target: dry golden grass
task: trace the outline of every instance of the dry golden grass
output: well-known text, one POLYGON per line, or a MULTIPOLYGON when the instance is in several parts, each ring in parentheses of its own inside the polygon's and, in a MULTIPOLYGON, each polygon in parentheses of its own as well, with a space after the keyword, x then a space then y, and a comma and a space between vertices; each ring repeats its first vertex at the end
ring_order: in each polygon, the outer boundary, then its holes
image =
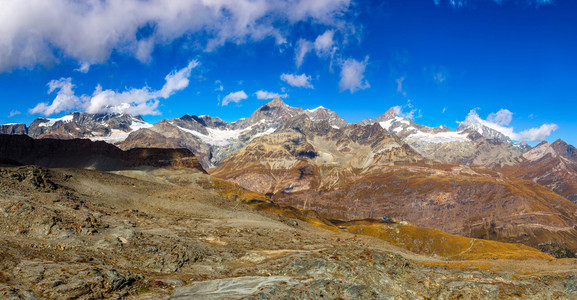
POLYGON ((520 244, 505 243, 494 241, 478 239, 474 239, 461 236, 448 234, 439 230, 414 226, 409 224, 387 224, 374 220, 359 221, 347 222, 339 225, 343 230, 352 233, 366 235, 376 237, 398 246, 419 254, 437 256, 454 260, 504 259, 519 260, 533 259, 540 260, 550 260, 555 258, 531 247, 520 244))
POLYGON ((281 207, 275 204, 270 198, 258 193, 252 192, 232 183, 218 179, 214 179, 207 183, 221 195, 230 199, 236 199, 255 209, 303 221, 315 226, 334 231, 346 232, 375 237, 415 253, 454 260, 479 260, 496 259, 519 260, 553 260, 553 257, 526 245, 500 242, 480 239, 476 239, 455 235, 448 234, 439 230, 415 226, 410 224, 387 224, 377 220, 368 220, 345 222, 337 226, 322 218, 315 211, 286 207, 281 207))

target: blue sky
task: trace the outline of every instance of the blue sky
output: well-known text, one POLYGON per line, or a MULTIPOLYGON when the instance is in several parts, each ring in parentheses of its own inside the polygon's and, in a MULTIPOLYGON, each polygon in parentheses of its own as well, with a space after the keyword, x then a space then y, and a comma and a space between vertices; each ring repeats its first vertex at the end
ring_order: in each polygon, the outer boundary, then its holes
POLYGON ((231 121, 248 116, 275 95, 281 95, 290 106, 308 108, 323 106, 334 110, 350 123, 377 116, 397 105, 402 114, 421 124, 432 126, 445 125, 454 129, 469 116, 498 124, 520 138, 535 142, 545 138, 551 141, 560 138, 577 145, 577 91, 575 87, 577 54, 577 2, 568 0, 392 0, 388 1, 336 0, 226 0, 205 4, 199 0, 186 1, 24 0, 5 0, 0 15, 0 98, 3 104, 0 123, 29 123, 37 117, 58 117, 72 111, 122 111, 141 114, 150 122, 192 114, 207 114, 231 121))

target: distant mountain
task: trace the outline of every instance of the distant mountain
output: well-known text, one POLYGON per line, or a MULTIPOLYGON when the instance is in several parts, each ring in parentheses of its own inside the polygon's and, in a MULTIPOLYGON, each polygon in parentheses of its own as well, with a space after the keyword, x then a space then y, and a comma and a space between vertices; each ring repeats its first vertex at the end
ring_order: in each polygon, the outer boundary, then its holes
MULTIPOLYGON (((86 138, 95 141, 101 140, 114 144, 125 150, 137 147, 182 147, 190 150, 197 155, 202 165, 208 169, 218 166, 223 160, 241 149, 255 138, 272 133, 287 122, 302 115, 306 115, 312 122, 326 121, 332 128, 339 129, 349 125, 333 111, 323 107, 305 110, 287 105, 279 97, 257 109, 250 117, 229 123, 217 117, 188 115, 173 119, 165 119, 155 124, 147 124, 141 117, 121 114, 100 114, 72 113, 60 118, 54 119, 38 118, 28 128, 23 124, 9 124, 0 126, 0 133, 15 134, 26 134, 35 138, 54 138, 61 139, 86 138)), ((445 126, 428 127, 397 115, 393 107, 377 118, 360 121, 357 125, 364 126, 376 124, 390 133, 398 137, 425 158, 443 163, 492 166, 513 165, 521 161, 520 155, 530 148, 525 144, 514 144, 503 134, 480 123, 462 123, 454 132, 445 126)))
POLYGON ((60 118, 53 119, 39 118, 34 121, 27 129, 27 134, 34 138, 48 138, 63 139, 86 138, 95 141, 105 141, 111 143, 116 143, 124 140, 130 133, 139 129, 153 126, 147 123, 139 116, 133 116, 125 114, 92 114, 75 112, 60 118))
POLYGON ((517 147, 503 134, 479 124, 472 124, 468 126, 459 126, 455 132, 444 126, 430 127, 418 124, 411 120, 397 116, 392 107, 386 113, 375 119, 362 120, 359 124, 364 125, 377 123, 389 132, 396 135, 426 158, 437 160, 445 163, 491 165, 515 164, 520 161, 519 157, 526 149, 522 147, 517 147))
POLYGON ((501 171, 508 175, 522 178, 532 180, 546 187, 576 203, 577 203, 577 148, 574 147, 559 139, 552 144, 545 142, 541 143, 522 155, 523 160, 520 164, 503 168, 501 171))
POLYGON ((424 161, 422 157, 398 138, 381 129, 379 125, 365 126, 353 124, 337 129, 327 121, 313 121, 306 115, 300 115, 287 122, 273 133, 256 138, 239 151, 226 158, 213 172, 215 176, 224 178, 261 193, 294 192, 300 190, 306 190, 319 185, 332 185, 331 181, 317 182, 321 173, 330 178, 338 179, 341 173, 353 174, 358 170, 376 169, 400 163, 424 161))
POLYGON ((4 125, 0 125, 0 134, 19 135, 25 135, 28 133, 28 129, 26 125, 27 124, 6 124, 4 125))
POLYGON ((428 134, 432 135, 443 132, 451 132, 451 130, 443 126, 433 128, 418 124, 409 119, 397 116, 394 108, 391 108, 382 115, 375 119, 367 119, 360 122, 357 124, 364 125, 369 125, 377 123, 381 125, 381 127, 385 129, 392 134, 396 135, 402 139, 404 139, 412 135, 424 134, 428 134))
MULTIPOLYGON (((505 177, 484 167, 438 164, 426 159, 396 136, 383 129, 380 124, 367 125, 351 124, 341 128, 335 128, 326 121, 315 122, 305 115, 300 115, 285 123, 273 133, 255 138, 239 151, 231 155, 212 171, 212 175, 238 184, 248 189, 271 196, 278 204, 314 210, 327 219, 350 220, 388 216, 403 219, 420 226, 435 228, 454 234, 505 241, 522 243, 550 251, 569 249, 577 252, 577 218, 574 214, 577 206, 566 199, 531 181, 505 177)), ((474 131, 464 133, 488 143, 492 142, 502 144, 500 140, 484 138, 474 131)))
POLYGON ((462 122, 456 129, 457 132, 469 130, 475 131, 484 137, 490 139, 497 139, 504 143, 509 144, 513 144, 510 138, 503 133, 495 129, 489 127, 481 123, 468 123, 462 122))
POLYGON ((205 116, 194 116, 186 115, 180 118, 164 120, 147 129, 131 133, 119 146, 124 149, 147 146, 163 147, 165 145, 184 147, 196 153, 205 168, 212 168, 216 166, 224 159, 239 150, 255 138, 272 133, 285 123, 301 115, 305 115, 317 121, 327 121, 331 126, 340 127, 346 125, 346 121, 342 120, 335 112, 322 107, 312 110, 305 110, 289 106, 280 99, 276 98, 258 109, 248 118, 229 123, 215 117, 205 116))

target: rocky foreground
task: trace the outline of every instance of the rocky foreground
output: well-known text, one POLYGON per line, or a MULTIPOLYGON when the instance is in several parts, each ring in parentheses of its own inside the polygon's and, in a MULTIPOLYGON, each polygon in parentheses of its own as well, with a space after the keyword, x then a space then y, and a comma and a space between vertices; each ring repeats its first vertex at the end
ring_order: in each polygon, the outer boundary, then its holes
POLYGON ((111 298, 142 299, 388 299, 470 299, 493 298, 524 299, 574 299, 577 295, 577 260, 569 259, 556 260, 524 245, 521 253, 533 255, 531 260, 507 259, 470 260, 443 257, 442 253, 416 254, 403 248, 403 243, 392 244, 378 238, 364 235, 360 224, 333 225, 317 217, 311 212, 279 207, 265 197, 213 178, 199 171, 166 169, 119 171, 113 173, 73 169, 47 169, 30 166, 0 168, 0 299, 88 299, 111 298))

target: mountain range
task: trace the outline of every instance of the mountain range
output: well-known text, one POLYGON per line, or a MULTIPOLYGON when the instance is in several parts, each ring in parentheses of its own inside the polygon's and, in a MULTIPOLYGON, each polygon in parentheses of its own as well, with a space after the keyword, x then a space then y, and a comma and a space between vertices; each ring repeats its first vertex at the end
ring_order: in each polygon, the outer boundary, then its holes
POLYGON ((435 228, 452 234, 526 244, 558 256, 570 255, 577 252, 577 204, 577 149, 559 140, 552 144, 544 142, 533 148, 523 143, 514 143, 505 134, 479 123, 462 123, 454 132, 445 126, 428 127, 397 115, 393 107, 377 118, 349 124, 334 112, 322 107, 311 110, 291 107, 278 98, 259 108, 248 118, 229 123, 216 117, 187 115, 174 119, 166 119, 154 124, 146 123, 141 117, 119 114, 94 115, 83 113, 73 113, 57 119, 37 119, 29 126, 22 124, 0 125, 0 134, 26 134, 33 138, 72 139, 81 138, 112 143, 124 150, 139 148, 185 148, 194 153, 200 163, 212 176, 230 181, 250 190, 267 195, 278 204, 313 210, 328 219, 347 221, 388 216, 408 221, 418 226, 435 228))
MULTIPOLYGON (((173 119, 165 119, 155 124, 146 123, 142 117, 122 114, 91 114, 75 112, 58 119, 38 118, 28 126, 24 124, 12 124, 0 125, 0 134, 26 134, 34 138, 52 138, 61 139, 86 138, 96 141, 104 141, 115 144, 124 149, 147 146, 160 147, 182 147, 193 151, 199 158, 204 167, 208 169, 216 167, 220 162, 246 145, 255 138, 272 133, 292 118, 303 115, 313 122, 327 121, 332 128, 344 128, 349 124, 334 112, 324 107, 308 110, 288 106, 278 97, 258 109, 248 118, 229 123, 217 117, 188 115, 173 119)), ((528 150, 526 144, 514 144, 506 135, 479 123, 461 124, 455 132, 444 126, 433 128, 418 124, 411 120, 397 116, 396 111, 392 108, 376 119, 366 119, 356 124, 362 126, 377 124, 390 133, 398 137, 424 157, 446 163, 485 165, 513 165, 522 161, 521 154, 528 150)))

